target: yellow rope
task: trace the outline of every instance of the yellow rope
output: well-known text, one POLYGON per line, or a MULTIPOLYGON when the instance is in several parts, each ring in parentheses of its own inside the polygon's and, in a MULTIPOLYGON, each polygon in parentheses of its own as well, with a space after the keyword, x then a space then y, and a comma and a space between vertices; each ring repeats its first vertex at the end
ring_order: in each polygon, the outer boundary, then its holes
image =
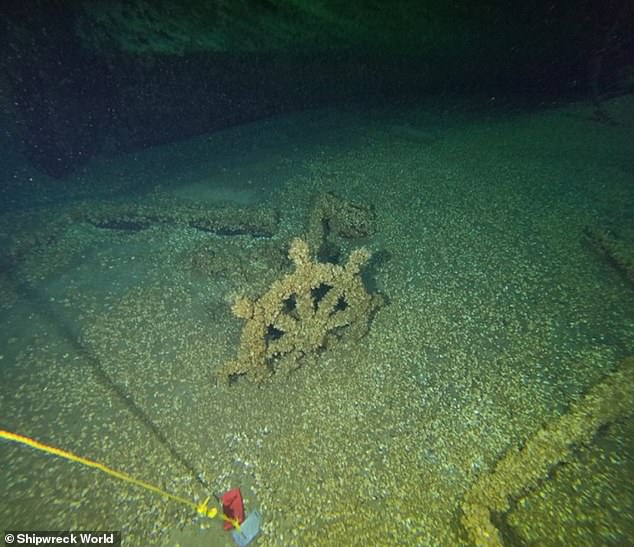
MULTIPOLYGON (((85 458, 64 450, 44 444, 28 437, 0 429, 0 438, 23 444, 44 452, 97 469, 118 479, 131 483, 140 487, 159 494, 167 498, 186 505, 193 509, 198 513, 209 518, 214 518, 218 512, 217 508, 209 506, 210 497, 199 504, 185 498, 167 492, 154 485, 135 478, 125 473, 110 468, 98 462, 85 458)), ((222 513, 221 517, 232 524, 234 528, 239 529, 239 524, 236 519, 231 519, 222 513)))

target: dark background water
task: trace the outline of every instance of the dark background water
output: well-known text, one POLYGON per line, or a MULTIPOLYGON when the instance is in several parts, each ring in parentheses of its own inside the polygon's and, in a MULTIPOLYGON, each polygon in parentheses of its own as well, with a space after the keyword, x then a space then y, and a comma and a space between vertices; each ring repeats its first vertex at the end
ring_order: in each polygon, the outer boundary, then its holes
POLYGON ((2 2, 1 85, 6 143, 15 146, 39 170, 54 178, 63 177, 96 155, 128 152, 201 134, 275 114, 320 106, 354 102, 361 105, 409 102, 452 94, 461 94, 477 105, 547 105, 580 98, 599 102, 604 97, 631 91, 634 71, 634 11, 631 0, 591 1, 550 1, 426 2, 398 0, 392 2, 286 1, 141 1, 131 2, 30 0, 25 2, 2 2))

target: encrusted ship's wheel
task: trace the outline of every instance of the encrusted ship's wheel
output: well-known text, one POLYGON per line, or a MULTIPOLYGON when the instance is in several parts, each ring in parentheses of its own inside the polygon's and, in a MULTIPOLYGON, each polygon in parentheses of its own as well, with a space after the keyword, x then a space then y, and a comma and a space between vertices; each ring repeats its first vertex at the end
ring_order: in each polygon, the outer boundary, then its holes
POLYGON ((240 375, 245 375, 255 382, 263 382, 282 369, 297 368, 304 357, 325 348, 332 341, 343 335, 361 338, 367 331, 373 314, 383 301, 380 295, 367 293, 359 273, 371 256, 367 249, 361 248, 352 252, 345 265, 315 262, 311 260, 309 247, 306 241, 296 238, 291 243, 289 257, 294 263, 295 271, 274 282, 266 293, 253 302, 245 297, 238 298, 233 307, 234 314, 246 320, 243 330, 237 358, 224 365, 221 374, 227 380, 240 375))

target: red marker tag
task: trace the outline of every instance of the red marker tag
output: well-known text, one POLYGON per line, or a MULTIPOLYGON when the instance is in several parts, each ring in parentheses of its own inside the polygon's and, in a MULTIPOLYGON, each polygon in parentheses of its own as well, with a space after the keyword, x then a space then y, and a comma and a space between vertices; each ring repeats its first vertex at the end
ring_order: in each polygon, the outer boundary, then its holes
MULTIPOLYGON (((228 491, 222 495, 223 513, 228 517, 236 520, 241 524, 245 519, 243 499, 239 488, 235 488, 228 491)), ((232 530, 233 528, 232 524, 228 521, 224 521, 224 530, 232 530)))

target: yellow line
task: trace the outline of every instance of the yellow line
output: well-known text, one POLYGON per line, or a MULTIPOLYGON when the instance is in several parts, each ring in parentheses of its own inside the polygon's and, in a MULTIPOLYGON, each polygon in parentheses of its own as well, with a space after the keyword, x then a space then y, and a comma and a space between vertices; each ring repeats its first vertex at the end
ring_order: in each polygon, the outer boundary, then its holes
MULTIPOLYGON (((79 463, 86 466, 97 469, 116 478, 136 485, 140 487, 159 494, 170 499, 186 505, 203 515, 213 519, 217 514, 217 509, 213 507, 209 507, 208 503, 210 498, 199 504, 187 499, 167 492, 154 485, 135 478, 125 473, 110 468, 98 462, 82 457, 70 452, 44 444, 28 437, 0 429, 0 438, 23 444, 44 452, 79 463)), ((223 514, 223 520, 228 520, 233 523, 233 519, 229 519, 223 514)))

